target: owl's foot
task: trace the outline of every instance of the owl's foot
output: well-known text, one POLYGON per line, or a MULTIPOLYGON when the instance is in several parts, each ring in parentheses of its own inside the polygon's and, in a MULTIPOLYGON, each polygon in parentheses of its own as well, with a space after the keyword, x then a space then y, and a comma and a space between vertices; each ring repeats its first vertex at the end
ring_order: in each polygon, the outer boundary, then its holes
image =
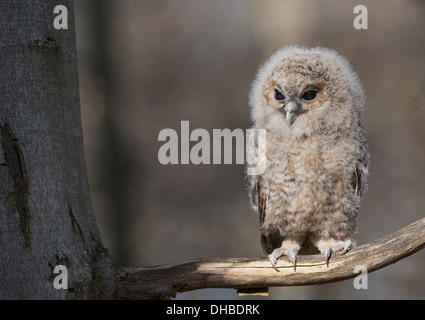
POLYGON ((274 269, 279 272, 279 271, 276 266, 276 261, 277 263, 278 258, 284 255, 288 256, 289 260, 293 263, 294 267, 294 271, 296 271, 296 262, 298 251, 300 250, 302 241, 300 242, 299 240, 295 239, 287 239, 282 242, 282 244, 280 248, 278 248, 274 249, 272 253, 268 255, 268 257, 274 269))
POLYGON ((318 249, 325 257, 326 261, 326 264, 329 268, 329 260, 333 252, 338 253, 344 254, 354 247, 354 243, 353 240, 349 239, 343 241, 341 240, 337 240, 333 238, 320 238, 314 239, 315 238, 311 239, 313 243, 318 249))

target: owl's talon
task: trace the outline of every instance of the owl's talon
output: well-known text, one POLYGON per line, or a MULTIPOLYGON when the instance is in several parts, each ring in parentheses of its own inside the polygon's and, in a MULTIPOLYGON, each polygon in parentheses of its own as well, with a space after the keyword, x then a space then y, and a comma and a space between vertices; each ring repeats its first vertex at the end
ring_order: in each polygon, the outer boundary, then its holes
POLYGON ((276 264, 279 257, 283 255, 283 254, 282 250, 279 250, 280 248, 276 249, 272 252, 272 253, 268 255, 268 257, 274 269, 278 272, 280 272, 277 267, 276 264))
POLYGON ((342 254, 344 254, 350 250, 351 250, 353 244, 352 239, 351 241, 350 239, 346 241, 344 247, 343 252, 342 250, 342 254))
POLYGON ((319 250, 324 256, 326 260, 326 266, 329 267, 329 261, 332 254, 335 253, 345 254, 348 251, 355 246, 355 242, 351 239, 343 240, 339 240, 332 238, 327 238, 313 237, 309 239, 313 242, 313 243, 319 250))
POLYGON ((332 250, 330 246, 326 246, 324 250, 325 260, 326 258, 326 264, 328 268, 329 266, 329 258, 330 260, 332 250))
POLYGON ((297 256, 295 250, 291 249, 289 249, 287 253, 288 255, 289 260, 293 263, 294 269, 294 273, 296 270, 296 262, 297 256))
POLYGON ((276 271, 279 272, 280 272, 276 266, 277 259, 278 258, 274 256, 273 253, 269 255, 268 256, 269 260, 271 263, 271 264, 276 271))
POLYGON ((294 271, 296 271, 296 264, 297 254, 300 248, 300 247, 299 243, 302 242, 301 239, 287 239, 282 242, 282 246, 278 248, 274 249, 272 253, 268 255, 268 257, 274 269, 279 272, 278 268, 276 267, 276 263, 279 257, 283 256, 281 255, 286 255, 293 264, 294 268, 294 271))

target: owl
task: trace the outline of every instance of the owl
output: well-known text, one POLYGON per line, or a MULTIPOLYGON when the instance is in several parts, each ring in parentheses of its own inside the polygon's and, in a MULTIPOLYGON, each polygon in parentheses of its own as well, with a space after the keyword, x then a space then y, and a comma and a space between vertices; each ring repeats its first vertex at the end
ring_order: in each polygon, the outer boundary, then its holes
POLYGON ((365 191, 370 159, 365 131, 361 122, 364 100, 363 89, 357 75, 346 60, 334 50, 320 47, 312 48, 292 46, 282 48, 269 58, 259 70, 250 92, 250 104, 253 129, 266 129, 265 150, 266 167, 263 173, 247 176, 252 207, 259 215, 262 248, 275 269, 278 258, 285 254, 292 262, 295 270, 297 255, 319 253, 323 254, 327 267, 332 253, 343 254, 355 246, 356 219, 361 199, 365 191))

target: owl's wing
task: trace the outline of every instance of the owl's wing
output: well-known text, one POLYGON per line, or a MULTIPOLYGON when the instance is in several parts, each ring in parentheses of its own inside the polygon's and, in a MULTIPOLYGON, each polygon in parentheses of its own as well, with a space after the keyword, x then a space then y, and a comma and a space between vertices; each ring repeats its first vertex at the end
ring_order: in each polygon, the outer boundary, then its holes
MULTIPOLYGON (((268 194, 264 193, 262 186, 263 181, 261 176, 257 176, 256 182, 254 187, 252 191, 252 198, 254 202, 258 209, 260 226, 260 229, 263 230, 263 224, 265 219, 267 203, 268 199, 268 194)), ((265 254, 269 254, 273 252, 274 248, 269 238, 270 237, 265 236, 262 230, 261 235, 261 245, 265 254)))
POLYGON ((358 125, 360 129, 360 133, 359 137, 361 142, 355 167, 353 174, 352 181, 352 185, 354 192, 357 196, 362 196, 366 190, 366 180, 368 173, 368 169, 370 160, 370 156, 368 150, 367 140, 366 133, 360 122, 359 121, 358 125))
POLYGON ((362 167, 360 163, 356 163, 356 167, 353 174, 352 181, 352 185, 355 195, 360 196, 363 194, 363 190, 362 192, 363 187, 363 183, 365 176, 364 168, 362 167))
POLYGON ((258 202, 257 201, 258 207, 260 224, 262 225, 264 222, 268 196, 266 194, 262 192, 262 188, 261 181, 262 183, 261 176, 258 176, 257 179, 256 190, 258 202))

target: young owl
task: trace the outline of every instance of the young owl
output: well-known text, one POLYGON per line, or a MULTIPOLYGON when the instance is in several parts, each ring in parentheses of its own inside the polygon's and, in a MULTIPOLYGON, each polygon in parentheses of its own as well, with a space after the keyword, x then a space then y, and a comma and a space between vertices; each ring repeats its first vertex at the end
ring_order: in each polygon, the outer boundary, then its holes
POLYGON ((332 252, 345 253, 355 245, 353 237, 356 230, 355 218, 359 210, 360 200, 366 188, 366 180, 369 164, 369 156, 365 132, 360 121, 364 102, 364 93, 357 75, 346 60, 333 50, 319 47, 308 49, 292 45, 278 51, 261 67, 253 84, 250 95, 251 118, 256 129, 266 129, 266 170, 260 175, 248 176, 251 202, 254 209, 259 213, 262 246, 276 271, 276 260, 284 254, 291 260, 295 268, 297 254, 313 253, 311 249, 324 255, 327 266, 332 252))

